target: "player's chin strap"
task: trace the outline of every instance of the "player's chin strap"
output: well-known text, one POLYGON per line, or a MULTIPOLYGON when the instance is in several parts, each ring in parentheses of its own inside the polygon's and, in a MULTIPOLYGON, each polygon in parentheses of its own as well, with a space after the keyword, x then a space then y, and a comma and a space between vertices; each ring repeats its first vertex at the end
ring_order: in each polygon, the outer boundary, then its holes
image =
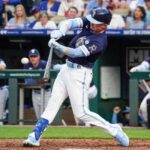
POLYGON ((35 128, 34 127, 33 131, 35 134, 35 135, 36 140, 40 140, 38 139, 40 138, 42 133, 44 132, 42 131, 45 131, 49 123, 47 119, 41 118, 37 121, 35 128))

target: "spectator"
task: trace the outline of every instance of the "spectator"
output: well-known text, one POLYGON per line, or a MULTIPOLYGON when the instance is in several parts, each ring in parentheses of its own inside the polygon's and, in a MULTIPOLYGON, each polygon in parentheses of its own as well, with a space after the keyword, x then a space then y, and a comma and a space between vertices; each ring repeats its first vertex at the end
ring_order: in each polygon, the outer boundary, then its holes
POLYGON ((124 111, 123 112, 123 118, 124 116, 123 122, 123 126, 129 126, 130 116, 130 108, 127 106, 126 106, 124 111))
POLYGON ((78 16, 82 16, 84 11, 84 4, 83 0, 62 0, 62 1, 58 10, 58 14, 56 15, 61 16, 65 16, 65 18, 68 11, 68 9, 72 6, 76 7, 77 8, 78 8, 79 13, 78 11, 78 16))
POLYGON ((144 7, 140 6, 136 6, 138 7, 134 10, 133 15, 126 18, 126 23, 125 28, 128 29, 144 29, 145 25, 145 21, 146 13, 144 7))
MULTIPOLYGON (((3 125, 3 121, 1 121, 3 118, 5 111, 5 107, 8 97, 8 90, 7 81, 4 79, 0 79, 0 125, 3 125)), ((0 70, 5 70, 6 69, 6 65, 4 61, 0 58, 0 70)))
POLYGON ((20 0, 0 0, 0 26, 3 27, 7 24, 8 20, 14 15, 15 7, 16 4, 20 3, 20 0))
POLYGON ((90 0, 85 9, 85 11, 84 15, 90 14, 90 13, 93 9, 98 7, 102 8, 106 8, 107 4, 108 6, 108 1, 106 0, 90 0))
POLYGON ((123 18, 120 14, 116 14, 114 10, 115 8, 115 4, 113 3, 109 3, 109 6, 108 4, 107 9, 109 9, 110 10, 112 14, 112 18, 110 23, 107 27, 107 29, 120 29, 125 27, 125 22, 123 18))
POLYGON ((39 7, 40 11, 47 11, 48 14, 50 18, 56 16, 57 16, 57 14, 60 4, 61 3, 56 0, 47 0, 49 1, 45 1, 41 2, 39 7))
POLYGON ((128 5, 131 12, 135 12, 133 11, 139 6, 144 6, 144 0, 128 0, 128 5))
POLYGON ((8 10, 6 11, 11 10, 13 14, 14 10, 14 6, 18 4, 22 4, 24 6, 27 16, 31 15, 30 14, 30 11, 33 6, 33 0, 3 0, 4 5, 5 3, 6 8, 4 9, 8 10))
POLYGON ((52 18, 51 21, 53 21, 59 26, 62 22, 63 20, 68 19, 73 19, 77 17, 78 17, 78 9, 76 7, 72 6, 70 7, 69 7, 68 11, 66 13, 66 17, 62 16, 57 16, 52 18))
POLYGON ((113 108, 112 121, 110 121, 114 124, 118 123, 122 124, 123 116, 122 115, 120 106, 116 106, 113 108))
POLYGON ((66 13, 66 19, 73 19, 77 17, 78 15, 78 9, 76 7, 72 6, 70 7, 69 7, 68 11, 66 13))
MULTIPOLYGON (((24 69, 28 69, 33 70, 39 69, 40 70, 45 68, 46 66, 46 62, 45 60, 41 60, 39 51, 36 49, 31 49, 29 52, 28 56, 29 58, 29 63, 28 63, 24 65, 24 69)), ((33 105, 37 119, 40 117, 41 113, 42 105, 43 101, 41 101, 41 93, 40 89, 33 89, 32 92, 32 99, 33 105)), ((45 89, 45 102, 44 109, 47 104, 49 98, 51 94, 50 86, 46 86, 45 89)), ((25 83, 27 84, 31 84, 32 85, 37 84, 37 79, 30 78, 26 78, 28 79, 25 79, 25 83)))
POLYGON ((11 18, 8 22, 5 28, 8 29, 25 29, 28 25, 30 23, 28 18, 26 16, 25 10, 23 5, 22 4, 18 4, 17 6, 16 4, 15 11, 15 17, 11 18))
POLYGON ((33 22, 32 20, 28 27, 30 29, 32 29, 34 25, 35 25, 37 21, 39 21, 40 12, 39 11, 38 7, 33 7, 31 11, 31 12, 33 16, 33 22))
POLYGON ((128 1, 126 0, 112 0, 112 1, 115 5, 117 10, 118 9, 128 9, 129 8, 128 1))
POLYGON ((35 23, 35 26, 34 24, 33 29, 57 29, 57 28, 56 24, 52 21, 49 20, 49 16, 48 16, 47 12, 40 12, 39 19, 39 21, 35 23))
POLYGON ((116 106, 113 108, 112 121, 110 121, 114 124, 117 123, 123 126, 129 126, 130 112, 129 106, 128 108, 127 105, 123 111, 122 111, 120 107, 121 106, 116 106))
POLYGON ((150 29, 150 0, 145 0, 146 14, 145 24, 145 28, 150 29))
POLYGON ((123 17, 125 17, 129 15, 130 11, 129 5, 128 4, 128 0, 111 0, 113 1, 108 3, 114 3, 115 6, 114 11, 115 13, 121 15, 123 17))

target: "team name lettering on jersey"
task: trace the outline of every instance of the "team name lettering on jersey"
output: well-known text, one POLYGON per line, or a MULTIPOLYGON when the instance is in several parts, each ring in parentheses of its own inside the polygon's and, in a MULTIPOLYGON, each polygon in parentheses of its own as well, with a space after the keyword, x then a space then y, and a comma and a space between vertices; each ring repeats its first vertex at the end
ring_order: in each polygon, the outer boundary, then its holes
POLYGON ((80 37, 76 42, 75 47, 80 47, 78 46, 89 44, 89 41, 86 36, 82 36, 84 37, 80 37))

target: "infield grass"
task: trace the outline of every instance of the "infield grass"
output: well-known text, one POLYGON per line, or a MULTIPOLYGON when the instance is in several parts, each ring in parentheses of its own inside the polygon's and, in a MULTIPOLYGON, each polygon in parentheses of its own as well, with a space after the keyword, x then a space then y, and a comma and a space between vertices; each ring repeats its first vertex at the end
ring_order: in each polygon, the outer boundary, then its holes
MULTIPOLYGON (((43 138, 56 139, 112 139, 112 137, 105 133, 101 130, 95 127, 88 128, 86 127, 59 127, 55 126, 53 127, 49 127, 43 135, 43 138)), ((6 139, 10 138, 10 139, 14 138, 17 139, 21 139, 26 138, 33 128, 33 126, 0 126, 0 138, 2 139, 6 139)), ((123 130, 126 132, 130 139, 146 139, 150 140, 150 130, 149 130, 145 128, 135 128, 131 127, 133 128, 124 128, 123 130)))

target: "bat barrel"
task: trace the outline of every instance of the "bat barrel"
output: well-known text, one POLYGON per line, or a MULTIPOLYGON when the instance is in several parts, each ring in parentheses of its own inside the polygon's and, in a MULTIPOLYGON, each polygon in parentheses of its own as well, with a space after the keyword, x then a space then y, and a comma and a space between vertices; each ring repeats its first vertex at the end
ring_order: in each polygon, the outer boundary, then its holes
POLYGON ((43 79, 42 80, 46 82, 49 80, 50 76, 50 70, 52 62, 53 48, 54 47, 51 47, 48 58, 46 66, 44 73, 43 79))

